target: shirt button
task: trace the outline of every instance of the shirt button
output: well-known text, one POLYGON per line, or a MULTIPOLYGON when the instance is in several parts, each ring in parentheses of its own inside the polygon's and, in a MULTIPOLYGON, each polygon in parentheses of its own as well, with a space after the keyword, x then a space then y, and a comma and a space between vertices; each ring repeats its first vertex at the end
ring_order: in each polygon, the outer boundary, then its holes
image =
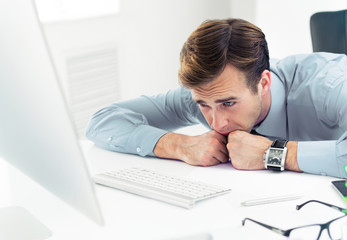
POLYGON ((138 148, 137 146, 136 151, 138 154, 141 150, 141 148, 139 147, 138 148))
POLYGON ((107 141, 110 142, 112 141, 112 137, 108 137, 107 141))

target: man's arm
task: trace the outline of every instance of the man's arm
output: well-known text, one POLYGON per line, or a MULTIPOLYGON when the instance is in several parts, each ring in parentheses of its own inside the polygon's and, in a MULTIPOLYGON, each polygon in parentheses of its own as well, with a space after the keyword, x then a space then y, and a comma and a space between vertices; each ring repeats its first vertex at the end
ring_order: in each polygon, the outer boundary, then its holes
POLYGON ((307 141, 298 143, 298 162, 300 167, 303 171, 316 174, 327 175, 342 178, 346 178, 347 174, 346 170, 347 162, 347 83, 346 57, 344 56, 345 61, 343 63, 343 67, 334 69, 334 73, 329 76, 332 79, 328 79, 329 87, 324 97, 324 103, 321 111, 319 112, 321 117, 327 125, 333 130, 340 133, 337 139, 325 141, 307 141))
MULTIPOLYGON (((307 141, 301 142, 289 141, 287 144, 288 151, 286 160, 285 169, 299 172, 303 171, 309 173, 332 176, 342 178, 346 178, 347 154, 347 130, 337 141, 333 140, 329 141, 307 141)), ((236 169, 245 170, 256 170, 265 169, 263 159, 263 155, 268 147, 272 144, 272 141, 264 137, 255 135, 242 131, 236 131, 229 134, 227 147, 232 164, 236 169)))
MULTIPOLYGON (((89 123, 86 130, 86 137, 100 147, 107 150, 141 155, 142 156, 153 156, 152 150, 156 142, 162 136, 167 133, 167 130, 162 129, 149 125, 148 120, 142 113, 136 112, 130 108, 123 106, 128 104, 128 102, 123 102, 119 103, 113 104, 102 109, 95 113, 89 123)), ((145 100, 139 98, 131 101, 131 103, 146 105, 145 100)))
POLYGON ((112 104, 100 110, 93 115, 86 130, 86 137, 97 144, 96 145, 108 150, 141 155, 142 156, 154 156, 153 151, 154 146, 161 137, 168 132, 184 126, 199 123, 194 115, 194 111, 193 106, 189 105, 189 91, 182 88, 178 88, 169 91, 165 94, 160 94, 152 97, 144 96, 137 98, 112 104))
POLYGON ((317 53, 314 54, 289 57, 285 60, 273 65, 277 72, 286 82, 289 90, 288 97, 288 105, 287 110, 290 109, 292 115, 291 119, 297 122, 289 122, 288 125, 295 125, 297 131, 289 134, 292 138, 302 139, 297 142, 297 162, 300 169, 305 172, 315 174, 346 178, 345 166, 347 163, 347 71, 347 57, 343 54, 317 53), (307 108, 311 105, 311 109, 307 108))
POLYGON ((225 137, 213 131, 197 136, 188 136, 171 132, 178 128, 203 122, 201 113, 196 104, 191 98, 190 91, 182 88, 178 88, 167 93, 151 97, 142 97, 131 100, 113 104, 102 109, 93 115, 86 132, 86 136, 98 146, 108 150, 136 154, 143 156, 157 156, 163 158, 180 159, 192 165, 197 165, 208 166, 217 164, 228 160, 225 144, 225 137))
POLYGON ((154 152, 156 156, 163 158, 168 158, 179 159, 191 165, 209 166, 216 165, 220 163, 224 163, 229 160, 228 153, 226 147, 226 137, 220 134, 215 131, 210 131, 204 134, 196 136, 189 136, 180 134, 172 133, 168 133, 163 136, 158 142, 155 147, 154 152))
MULTIPOLYGON (((312 108, 317 109, 316 116, 325 128, 322 134, 320 127, 316 127, 316 131, 313 139, 329 139, 327 140, 293 141, 289 141, 287 145, 288 152, 285 169, 305 172, 315 174, 332 176, 346 179, 347 153, 347 71, 345 65, 345 61, 341 61, 344 65, 340 68, 332 68, 335 72, 327 74, 320 74, 321 77, 317 81, 322 84, 316 85, 317 93, 323 85, 326 89, 323 95, 310 95, 314 104, 312 108), (318 99, 322 104, 318 104, 318 99)), ((229 135, 227 146, 233 166, 240 169, 264 169, 264 165, 262 157, 265 150, 271 145, 271 141, 259 136, 247 136, 251 134, 234 132, 229 135), (242 142, 246 146, 241 146, 242 142)), ((310 92, 315 93, 314 87, 310 92)), ((332 65, 337 65, 334 61, 332 65)), ((306 128, 302 128, 303 133, 306 128)))
MULTIPOLYGON (((245 170, 257 170, 266 169, 263 161, 263 156, 265 152, 272 143, 268 138, 257 135, 253 135, 249 133, 242 131, 235 131, 229 134, 227 147, 232 164, 236 169, 245 170)), ((287 146, 288 150, 285 165, 285 169, 293 171, 301 172, 297 160, 297 147, 298 143, 294 141, 288 141, 287 146)))

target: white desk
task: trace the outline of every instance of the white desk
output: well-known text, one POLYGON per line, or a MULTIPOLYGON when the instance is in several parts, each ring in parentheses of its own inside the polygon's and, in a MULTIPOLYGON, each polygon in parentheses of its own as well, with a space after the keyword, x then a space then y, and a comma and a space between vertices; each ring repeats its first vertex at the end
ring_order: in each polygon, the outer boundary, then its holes
MULTIPOLYGON (((264 228, 248 224, 242 228, 241 223, 243 218, 248 217, 284 229, 310 223, 322 223, 342 214, 320 205, 308 206, 299 211, 295 210, 295 206, 307 200, 316 199, 344 207, 344 203, 332 186, 331 182, 335 178, 290 172, 279 173, 268 171, 241 171, 233 169, 231 165, 227 164, 211 167, 194 167, 178 161, 147 158, 105 151, 96 147, 91 142, 83 141, 82 145, 92 173, 100 172, 134 166, 139 166, 174 175, 198 180, 224 186, 228 186, 232 189, 231 193, 197 203, 195 207, 189 210, 174 206, 154 200, 144 198, 117 190, 100 186, 96 186, 98 198, 105 218, 106 225, 102 227, 98 226, 78 213, 12 167, 1 161, 1 188, 0 207, 5 207, 9 205, 19 205, 24 207, 44 223, 53 233, 52 239, 66 240, 71 239, 91 239, 96 240, 119 239, 123 240, 130 239, 173 239, 183 236, 207 232, 211 233, 214 239, 281 239, 281 236, 264 228), (241 201, 268 196, 274 196, 292 193, 303 195, 302 199, 249 207, 240 207, 241 201), (9 170, 4 176, 5 169, 9 170)), ((322 237, 328 237, 325 232, 322 237)))

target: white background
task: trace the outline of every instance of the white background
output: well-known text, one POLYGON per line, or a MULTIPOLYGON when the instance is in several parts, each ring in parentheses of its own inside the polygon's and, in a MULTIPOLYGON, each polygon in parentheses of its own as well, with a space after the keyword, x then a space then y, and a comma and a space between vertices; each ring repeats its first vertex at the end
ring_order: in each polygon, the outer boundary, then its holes
POLYGON ((153 94, 165 91, 170 88, 177 86, 177 73, 179 66, 179 52, 184 42, 192 31, 205 20, 215 18, 237 17, 246 19, 259 26, 265 32, 268 42, 271 57, 279 58, 298 53, 308 53, 312 51, 309 24, 309 19, 312 14, 318 11, 326 11, 347 9, 347 1, 342 0, 213 0, 116 0, 117 11, 113 14, 106 14, 102 16, 95 16, 75 20, 45 23, 45 29, 48 34, 49 40, 60 69, 63 68, 60 55, 64 52, 78 48, 114 43, 119 50, 119 63, 120 99, 124 99, 136 97, 142 94, 153 94))

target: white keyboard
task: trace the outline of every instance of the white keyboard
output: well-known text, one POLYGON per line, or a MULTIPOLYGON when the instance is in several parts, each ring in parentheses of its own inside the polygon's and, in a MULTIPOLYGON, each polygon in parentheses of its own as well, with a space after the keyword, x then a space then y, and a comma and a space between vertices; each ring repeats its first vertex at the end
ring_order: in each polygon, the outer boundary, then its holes
POLYGON ((150 198, 158 200, 186 208, 191 208, 197 201, 209 198, 230 192, 232 190, 204 183, 194 181, 171 176, 145 169, 135 168, 130 168, 126 169, 98 174, 94 177, 94 181, 99 184, 118 189, 150 198))

